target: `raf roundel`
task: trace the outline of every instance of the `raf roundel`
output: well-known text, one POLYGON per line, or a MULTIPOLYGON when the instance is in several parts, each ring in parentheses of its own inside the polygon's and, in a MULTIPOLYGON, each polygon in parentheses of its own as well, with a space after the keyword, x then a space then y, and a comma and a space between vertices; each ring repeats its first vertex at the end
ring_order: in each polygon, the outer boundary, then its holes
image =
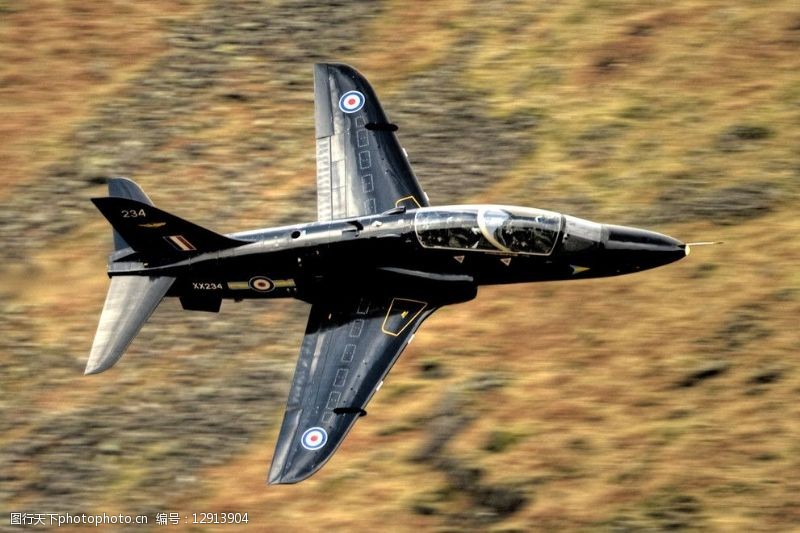
POLYGON ((249 284, 252 289, 259 292, 268 292, 274 289, 274 283, 268 278, 261 276, 257 276, 250 279, 249 284))
POLYGON ((353 90, 354 91, 349 91, 342 95, 339 101, 339 108, 346 113, 353 113, 359 111, 363 106, 365 102, 365 97, 361 92, 353 90))
POLYGON ((327 433, 322 427, 314 427, 306 430, 301 437, 301 443, 304 448, 308 450, 314 451, 323 447, 327 441, 327 433))

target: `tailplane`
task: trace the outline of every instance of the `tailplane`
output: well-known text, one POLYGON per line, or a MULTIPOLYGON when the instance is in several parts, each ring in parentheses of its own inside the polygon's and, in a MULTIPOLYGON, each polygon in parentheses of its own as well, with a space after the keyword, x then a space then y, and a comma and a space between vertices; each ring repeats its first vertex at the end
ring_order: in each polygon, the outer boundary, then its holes
POLYGON ((84 374, 95 374, 108 369, 118 361, 143 325, 154 311, 176 279, 172 277, 116 276, 111 278, 111 282, 87 365, 84 374))

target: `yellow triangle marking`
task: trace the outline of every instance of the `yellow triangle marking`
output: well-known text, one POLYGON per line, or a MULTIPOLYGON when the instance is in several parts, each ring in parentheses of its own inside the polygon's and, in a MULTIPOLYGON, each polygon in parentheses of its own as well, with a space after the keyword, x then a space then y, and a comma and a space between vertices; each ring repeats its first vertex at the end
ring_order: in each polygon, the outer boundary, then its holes
POLYGON ((401 313, 401 317, 404 319, 408 316, 409 312, 406 310, 401 313))

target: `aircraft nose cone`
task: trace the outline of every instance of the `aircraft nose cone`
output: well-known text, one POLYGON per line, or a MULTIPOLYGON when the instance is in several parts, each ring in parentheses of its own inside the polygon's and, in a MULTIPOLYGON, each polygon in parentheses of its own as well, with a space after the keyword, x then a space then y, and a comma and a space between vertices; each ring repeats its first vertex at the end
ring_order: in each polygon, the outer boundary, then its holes
POLYGON ((642 250, 665 251, 679 251, 683 252, 685 245, 680 241, 666 235, 655 232, 637 228, 621 226, 605 225, 607 231, 606 246, 607 249, 621 249, 628 250, 633 249, 642 250))
POLYGON ((678 240, 663 234, 637 228, 621 226, 605 225, 603 244, 611 267, 615 266, 624 271, 634 271, 657 267, 679 260, 687 255, 687 248, 685 244, 678 240))

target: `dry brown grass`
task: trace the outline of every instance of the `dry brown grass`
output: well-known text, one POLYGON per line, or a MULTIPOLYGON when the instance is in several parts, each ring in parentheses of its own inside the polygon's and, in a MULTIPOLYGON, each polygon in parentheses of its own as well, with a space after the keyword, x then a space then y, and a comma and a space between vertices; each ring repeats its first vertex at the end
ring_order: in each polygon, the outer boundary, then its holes
MULTIPOLYGON (((348 60, 370 76, 378 91, 398 95, 413 75, 422 75, 467 34, 471 49, 461 83, 482 93, 492 118, 530 112, 540 118, 534 132, 537 148, 510 165, 488 190, 462 199, 555 207, 576 215, 643 225, 665 191, 685 185, 695 194, 755 182, 779 195, 769 212, 721 224, 695 218, 666 219, 654 228, 687 240, 724 239, 724 246, 694 249, 689 259, 659 270, 617 279, 482 289, 477 301, 440 311, 427 322, 344 445, 321 474, 297 486, 267 488, 263 484, 281 413, 277 406, 271 429, 256 429, 245 447, 223 465, 197 470, 198 490, 158 496, 167 511, 248 511, 261 528, 314 530, 384 528, 403 531, 474 526, 490 529, 593 530, 622 525, 662 528, 677 524, 722 531, 789 530, 799 527, 800 366, 795 362, 800 295, 797 205, 800 162, 800 63, 797 7, 789 1, 737 4, 683 0, 667 6, 597 0, 532 6, 527 3, 390 3, 370 24, 365 46, 348 60), (483 471, 486 483, 519 485, 530 500, 519 511, 497 522, 472 522, 476 503, 429 463, 409 460, 428 437, 425 422, 445 394, 488 372, 501 376, 504 385, 476 396, 462 408, 474 417, 447 447, 447 455, 483 471), (725 132, 741 124, 767 127, 768 137, 727 147, 725 132), (440 379, 426 378, 419 368, 433 358, 445 371, 440 379), (723 370, 686 387, 681 384, 712 363, 723 370), (501 451, 485 450, 498 431, 511 438, 501 451), (419 503, 437 498, 438 514, 419 514, 419 503)), ((40 0, 2 15, 0 26, 0 194, 13 210, 13 194, 64 156, 63 140, 103 101, 113 97, 165 50, 164 23, 202 11, 204 2, 69 3, 40 0)), ((169 178, 186 190, 185 197, 163 199, 185 216, 204 186, 218 192, 211 169, 230 164, 230 147, 248 136, 273 134, 277 157, 268 174, 250 179, 265 208, 237 213, 238 221, 274 220, 313 182, 312 102, 306 97, 275 107, 259 104, 262 122, 254 125, 249 107, 222 101, 201 111, 207 126, 159 147, 164 154, 201 141, 213 146, 169 178)), ((22 265, 5 265, 1 289, 6 300, 28 312, 33 340, 43 347, 66 346, 77 367, 91 338, 105 288, 101 247, 107 239, 104 223, 93 217, 67 235, 54 235, 22 265)), ((105 400, 98 380, 68 381, 60 376, 30 398, 36 411, 59 413, 105 400)), ((144 472, 131 464, 128 474, 114 481, 102 501, 110 509, 123 509, 144 472)), ((221 92, 256 93, 245 66, 222 83, 221 92)), ((193 361, 180 347, 160 360, 166 374, 193 361)), ((139 176, 159 202, 160 167, 145 167, 139 176)), ((171 387, 136 372, 120 387, 171 387)), ((22 426, 0 438, 2 445, 21 439, 34 428, 22 426)), ((23 395, 26 383, 9 375, 2 388, 23 395)), ((274 305, 258 323, 268 328, 281 312, 274 305)), ((17 506, 36 499, 23 493, 10 499, 17 506)), ((402 124, 401 136, 414 136, 414 124, 402 124)), ((210 199, 203 218, 213 221, 210 199)))
POLYGON ((51 0, 35 0, 21 4, 5 2, 0 23, 0 113, 4 118, 0 127, 0 167, 4 168, 0 188, 0 197, 7 198, 13 186, 31 178, 64 153, 61 146, 75 126, 89 114, 98 101, 124 88, 126 83, 166 47, 163 37, 163 25, 174 18, 191 16, 202 4, 179 1, 107 2, 102 1, 66 2, 51 0))

